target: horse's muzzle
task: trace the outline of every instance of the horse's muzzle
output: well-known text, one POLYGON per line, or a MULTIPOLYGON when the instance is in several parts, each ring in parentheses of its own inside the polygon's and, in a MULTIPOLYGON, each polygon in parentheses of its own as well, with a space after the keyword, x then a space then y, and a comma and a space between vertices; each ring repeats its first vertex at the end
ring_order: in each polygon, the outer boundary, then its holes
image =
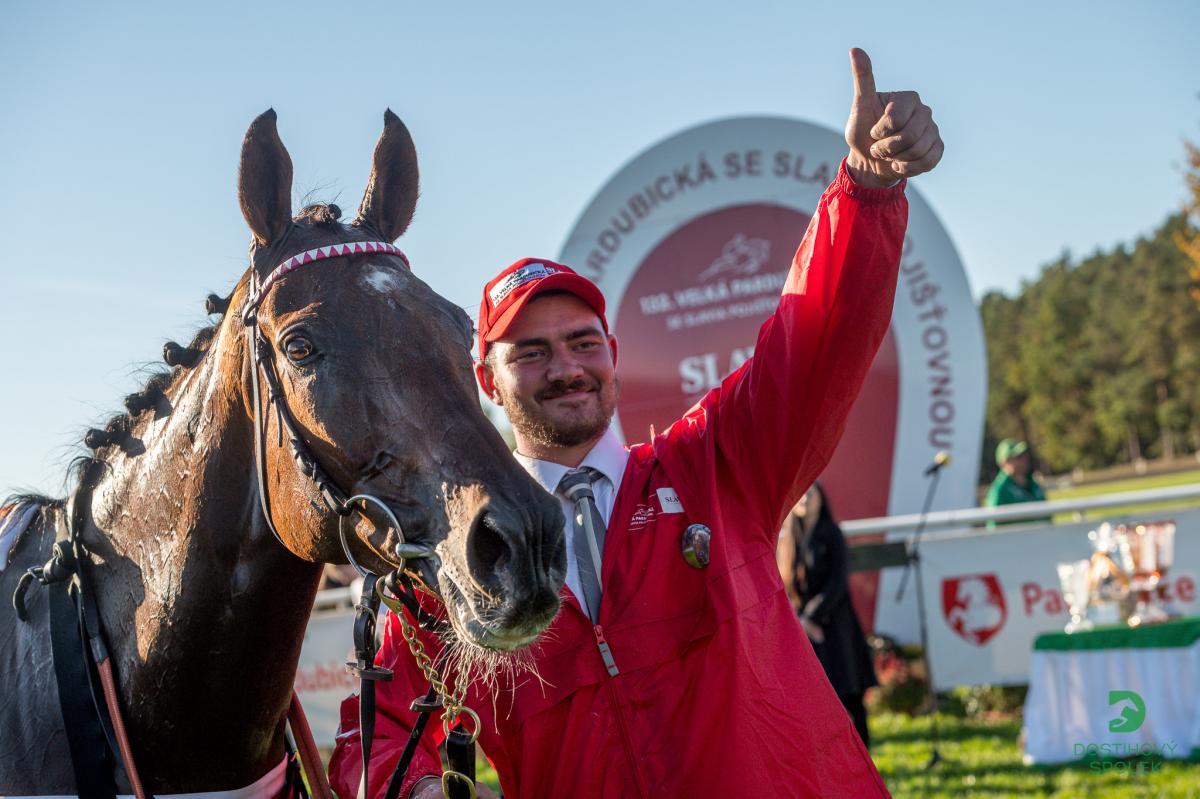
POLYGON ((472 587, 457 586, 471 606, 473 618, 500 641, 532 639, 551 622, 559 607, 559 593, 565 578, 566 562, 562 515, 556 500, 538 497, 532 509, 522 512, 511 511, 496 503, 489 503, 475 517, 466 539, 466 569, 472 587))

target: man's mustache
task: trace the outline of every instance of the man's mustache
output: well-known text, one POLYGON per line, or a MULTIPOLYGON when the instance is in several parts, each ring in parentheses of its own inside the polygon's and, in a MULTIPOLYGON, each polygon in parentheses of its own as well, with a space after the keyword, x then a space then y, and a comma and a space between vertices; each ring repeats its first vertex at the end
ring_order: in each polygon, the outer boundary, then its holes
POLYGON ((599 386, 597 381, 580 378, 569 383, 561 382, 555 382, 543 389, 535 395, 538 402, 560 397, 566 394, 579 391, 589 391, 598 390, 599 386))

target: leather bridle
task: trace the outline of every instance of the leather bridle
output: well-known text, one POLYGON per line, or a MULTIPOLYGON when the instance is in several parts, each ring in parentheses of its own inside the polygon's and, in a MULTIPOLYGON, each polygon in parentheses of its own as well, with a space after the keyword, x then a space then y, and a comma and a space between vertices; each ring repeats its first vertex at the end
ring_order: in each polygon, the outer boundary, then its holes
POLYGON ((440 670, 427 656, 403 614, 406 608, 420 626, 428 630, 438 622, 421 608, 412 576, 405 571, 410 562, 419 562, 424 589, 438 597, 436 578, 438 559, 432 547, 406 540, 401 525, 386 502, 375 496, 361 493, 350 496, 337 485, 302 439, 279 384, 271 346, 258 324, 258 311, 272 287, 292 270, 323 259, 373 253, 397 255, 410 270, 408 258, 391 243, 379 241, 351 242, 311 249, 282 261, 260 282, 260 267, 272 263, 271 256, 281 252, 296 225, 291 225, 279 241, 260 251, 256 247, 251 256, 250 293, 241 314, 250 358, 256 474, 260 503, 266 524, 280 544, 287 548, 272 517, 269 498, 266 459, 267 434, 260 377, 265 384, 267 408, 274 408, 279 432, 277 446, 283 446, 285 434, 298 470, 315 486, 326 509, 338 516, 339 540, 346 558, 364 580, 354 623, 355 660, 346 665, 360 680, 360 738, 363 758, 360 796, 369 797, 368 778, 375 712, 375 682, 391 680, 392 671, 374 664, 376 650, 375 619, 381 601, 399 615, 408 645, 431 683, 426 696, 413 701, 412 709, 418 716, 403 754, 388 785, 387 799, 395 799, 429 715, 444 706, 443 722, 451 764, 443 773, 443 790, 450 799, 474 799, 474 744, 479 732, 478 717, 462 704, 462 689, 453 693, 442 680, 440 670), (369 506, 381 509, 399 539, 391 554, 402 565, 382 579, 360 565, 351 552, 345 533, 345 523, 355 510, 370 522, 369 506), (459 717, 463 713, 475 719, 475 730, 469 733, 459 717))
MULTIPOLYGON (((347 494, 338 487, 303 441, 281 390, 270 345, 258 324, 258 312, 271 289, 284 276, 299 266, 328 258, 367 252, 393 252, 403 258, 402 253, 392 245, 381 242, 360 242, 350 245, 331 245, 294 256, 277 265, 260 284, 257 248, 252 254, 250 274, 250 295, 241 313, 251 360, 251 376, 255 454, 255 468, 259 491, 259 499, 267 526, 280 544, 286 546, 273 520, 269 498, 265 456, 267 424, 263 416, 259 371, 265 381, 267 405, 275 409, 279 433, 278 446, 282 446, 285 430, 298 470, 315 485, 326 509, 342 517, 351 512, 347 494)), ((295 226, 291 225, 278 243, 265 250, 265 258, 283 248, 295 226)), ((397 534, 402 537, 402 532, 396 522, 397 534)))

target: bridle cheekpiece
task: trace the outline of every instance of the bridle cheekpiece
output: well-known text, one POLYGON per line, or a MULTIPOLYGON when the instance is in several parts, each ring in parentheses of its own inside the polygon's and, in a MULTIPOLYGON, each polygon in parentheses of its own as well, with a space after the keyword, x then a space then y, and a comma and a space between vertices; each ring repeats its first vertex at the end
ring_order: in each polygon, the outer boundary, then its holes
MULTIPOLYGON (((266 524, 280 544, 286 547, 271 515, 266 468, 266 409, 275 409, 281 447, 286 436, 298 469, 318 490, 324 507, 338 516, 338 538, 347 559, 363 579, 361 594, 355 605, 354 659, 346 665, 360 680, 360 724, 363 765, 360 793, 366 795, 375 712, 375 683, 392 679, 392 671, 376 664, 376 613, 381 601, 397 614, 405 641, 431 686, 425 698, 413 704, 420 715, 388 786, 387 796, 394 796, 403 780, 428 716, 440 707, 449 763, 442 776, 443 792, 447 797, 474 797, 474 745, 481 727, 478 715, 464 704, 467 687, 461 680, 453 688, 443 680, 440 668, 426 653, 405 610, 426 630, 437 621, 422 610, 411 578, 403 570, 410 561, 424 561, 431 575, 436 575, 439 558, 432 547, 407 541, 397 518, 385 502, 374 496, 361 493, 350 496, 338 487, 303 440, 287 404, 276 373, 271 348, 258 325, 257 311, 274 284, 299 267, 329 258, 382 253, 399 257, 410 271, 412 267, 403 252, 391 243, 380 241, 335 243, 301 252, 279 263, 260 283, 252 259, 250 294, 242 314, 251 357, 251 378, 256 471, 259 499, 266 524), (402 566, 382 578, 361 566, 350 551, 344 524, 355 511, 366 517, 369 507, 376 506, 394 528, 398 541, 392 553, 402 566), (265 383, 265 409, 259 373, 265 383), (473 720, 473 730, 463 722, 464 717, 473 720)), ((283 247, 292 229, 265 255, 283 247)), ((425 587, 437 596, 436 577, 425 587)))

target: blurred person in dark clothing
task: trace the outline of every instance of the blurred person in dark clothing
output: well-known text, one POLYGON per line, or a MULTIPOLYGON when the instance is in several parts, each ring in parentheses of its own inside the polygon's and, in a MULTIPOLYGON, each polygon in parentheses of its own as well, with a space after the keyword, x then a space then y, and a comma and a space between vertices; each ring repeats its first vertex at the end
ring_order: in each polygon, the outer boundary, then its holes
POLYGON ((814 484, 800 499, 786 517, 778 542, 777 560, 787 593, 831 684, 850 716, 864 744, 869 746, 867 715, 863 700, 866 689, 878 685, 868 644, 851 603, 848 579, 848 556, 846 540, 834 517, 828 501, 819 484, 814 484))

